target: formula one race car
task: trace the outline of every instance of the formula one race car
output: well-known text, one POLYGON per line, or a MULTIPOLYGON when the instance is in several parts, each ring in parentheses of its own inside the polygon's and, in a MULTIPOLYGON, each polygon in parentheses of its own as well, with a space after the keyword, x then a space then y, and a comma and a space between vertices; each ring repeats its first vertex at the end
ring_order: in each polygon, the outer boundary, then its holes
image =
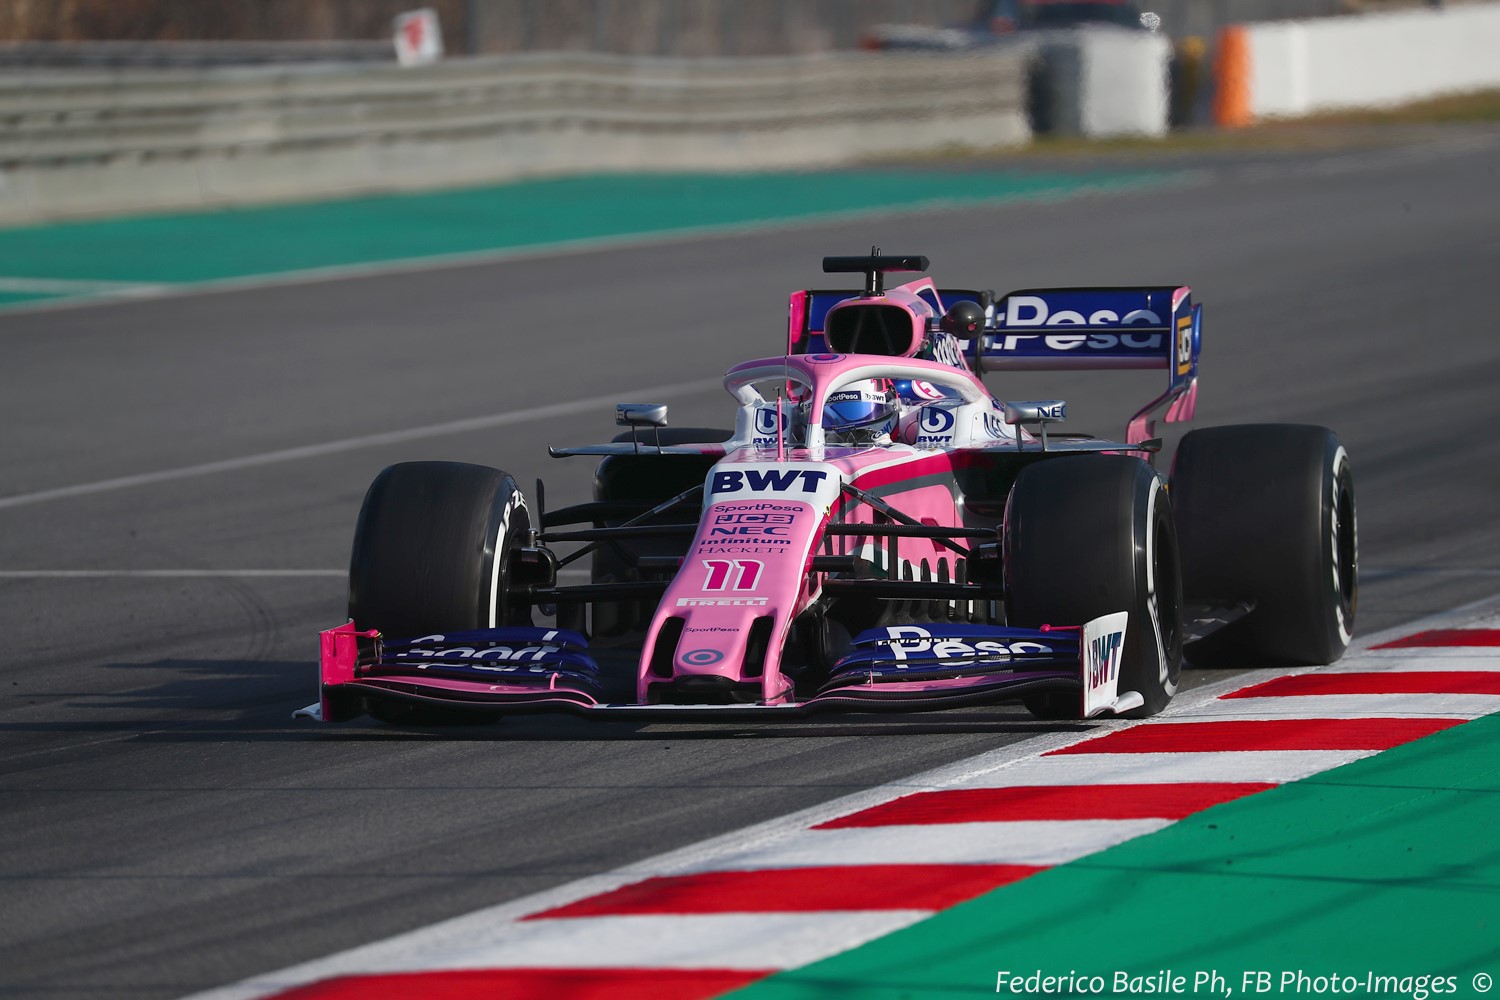
POLYGON ((738 364, 724 378, 739 407, 733 432, 667 428, 665 404, 619 404, 616 422, 630 429, 608 444, 552 449, 553 456, 600 456, 594 501, 546 510, 540 482, 532 504, 504 471, 464 463, 420 462, 389 466, 371 484, 356 526, 349 580, 349 623, 321 633, 320 701, 299 714, 336 722, 363 715, 410 725, 476 721, 522 711, 770 717, 826 710, 928 709, 1016 700, 1044 719, 1159 713, 1176 692, 1184 651, 1199 664, 1326 664, 1343 655, 1354 623, 1357 565, 1355 506, 1348 458, 1336 435, 1321 427, 1270 424, 1197 429, 1179 443, 1169 484, 1155 469, 1154 417, 1187 421, 1195 408, 1202 314, 1186 287, 1023 290, 1007 295, 939 288, 926 278, 885 289, 887 272, 926 272, 925 256, 825 257, 824 271, 864 273, 864 290, 793 292, 785 354, 738 364), (1168 387, 1130 419, 1124 442, 1056 432, 1063 401, 1000 402, 979 378, 983 371, 1165 368, 1168 387), (587 558, 592 583, 561 586, 558 571, 587 558))

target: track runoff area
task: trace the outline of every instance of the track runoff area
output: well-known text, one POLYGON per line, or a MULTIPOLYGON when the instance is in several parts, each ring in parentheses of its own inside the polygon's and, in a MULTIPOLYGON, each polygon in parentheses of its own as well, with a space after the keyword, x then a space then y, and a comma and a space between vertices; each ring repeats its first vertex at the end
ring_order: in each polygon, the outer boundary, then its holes
POLYGON ((1500 857, 1494 838, 1500 795, 1500 598, 1359 641, 1338 664, 1317 669, 1252 671, 1195 689, 1152 720, 1071 727, 533 896, 196 996, 194 1000, 502 997, 511 1000, 635 997, 688 1000, 732 994, 752 1000, 869 997, 1175 995, 1268 997, 1349 994, 1408 998, 1485 995, 1500 964, 1500 857))

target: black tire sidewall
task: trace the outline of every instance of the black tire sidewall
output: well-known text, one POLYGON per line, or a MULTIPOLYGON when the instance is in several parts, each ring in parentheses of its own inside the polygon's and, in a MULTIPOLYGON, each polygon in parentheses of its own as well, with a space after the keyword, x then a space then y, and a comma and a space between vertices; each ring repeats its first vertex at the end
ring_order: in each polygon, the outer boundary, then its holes
POLYGON ((1186 600, 1199 604, 1245 603, 1253 606, 1246 616, 1188 647, 1189 659, 1202 666, 1319 665, 1341 658, 1352 636, 1357 605, 1358 575, 1357 517, 1349 456, 1334 432, 1320 426, 1268 424, 1207 428, 1185 435, 1173 464, 1172 490, 1181 543, 1186 600))
MULTIPOLYGON (((1175 534, 1170 502, 1155 471, 1143 461, 1123 456, 1086 455, 1052 459, 1025 468, 1012 488, 1005 516, 1005 562, 1008 624, 1031 629, 1045 624, 1079 626, 1094 618, 1123 610, 1129 615, 1118 690, 1139 692, 1146 704, 1134 714, 1150 715, 1163 710, 1175 693, 1181 666, 1181 605, 1175 534)), ((1077 696, 1049 695, 1026 700, 1031 711, 1048 718, 1078 717, 1081 705, 1077 696)))
POLYGON ((389 466, 376 477, 365 497, 357 524, 350 565, 349 612, 359 629, 374 628, 391 637, 405 637, 530 622, 529 606, 519 607, 506 600, 508 555, 529 535, 530 517, 524 498, 512 477, 498 469, 453 462, 414 462, 389 466))

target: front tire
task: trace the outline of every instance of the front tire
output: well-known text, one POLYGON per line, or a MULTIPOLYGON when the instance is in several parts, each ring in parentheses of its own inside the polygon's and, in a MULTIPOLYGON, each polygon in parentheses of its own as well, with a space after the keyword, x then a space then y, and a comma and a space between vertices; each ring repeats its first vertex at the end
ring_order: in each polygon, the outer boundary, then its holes
MULTIPOLYGON (((359 629, 378 629, 385 636, 404 639, 445 632, 531 623, 530 608, 507 599, 510 554, 528 539, 530 523, 526 501, 511 476, 493 468, 453 462, 416 462, 391 465, 378 475, 367 492, 356 527, 349 574, 349 615, 359 629)), ((381 721, 413 725, 473 723, 497 718, 494 712, 441 709, 370 699, 366 710, 381 721)))
MULTIPOLYGON (((1138 691, 1146 703, 1128 715, 1144 718, 1164 710, 1178 688, 1182 654, 1182 620, 1179 557, 1171 507, 1159 475, 1143 461, 1123 456, 1087 455, 1046 460, 1023 469, 1011 492, 1005 515, 1005 564, 1008 624, 1035 629, 1043 624, 1080 626, 1093 618, 1123 610, 1129 614, 1118 691, 1138 691)), ((1048 693, 1023 699, 1028 710, 1043 719, 1075 719, 1081 717, 1081 697, 1070 693, 1048 693)))

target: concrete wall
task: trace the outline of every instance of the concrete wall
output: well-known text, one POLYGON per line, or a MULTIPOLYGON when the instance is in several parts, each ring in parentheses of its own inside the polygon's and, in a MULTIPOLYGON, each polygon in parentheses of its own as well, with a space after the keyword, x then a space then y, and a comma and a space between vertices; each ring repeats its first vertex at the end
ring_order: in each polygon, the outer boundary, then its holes
MULTIPOLYGON (((388 42, 391 20, 400 11, 427 5, 438 10, 449 54, 487 54, 568 50, 679 57, 782 55, 855 49, 868 30, 880 23, 944 26, 971 21, 982 7, 981 0, 419 0, 150 0, 15 0, 0 3, 0 40, 115 39, 96 51, 26 48, 14 53, 0 41, 0 65, 37 64, 41 59, 92 60, 108 59, 185 61, 218 58, 210 46, 194 46, 193 41, 377 39, 388 42), (121 51, 120 40, 152 41, 161 39, 185 40, 158 53, 121 51)), ((1361 5, 1415 0, 1141 0, 1141 5, 1160 14, 1165 32, 1176 38, 1211 35, 1225 24, 1282 18, 1331 16, 1361 5)))
POLYGON ((1249 45, 1250 111, 1255 118, 1294 116, 1339 109, 1379 107, 1452 93, 1500 87, 1500 4, 1486 3, 1343 18, 1268 23, 1246 26, 1249 45))
POLYGON ((1026 143, 1031 137, 1024 106, 1026 52, 985 51, 967 54, 850 53, 775 59, 666 60, 560 53, 450 61, 418 69, 355 65, 8 74, 0 77, 0 223, 60 216, 234 203, 505 180, 522 176, 605 170, 791 168, 836 165, 865 158, 959 146, 991 147, 1026 143))

